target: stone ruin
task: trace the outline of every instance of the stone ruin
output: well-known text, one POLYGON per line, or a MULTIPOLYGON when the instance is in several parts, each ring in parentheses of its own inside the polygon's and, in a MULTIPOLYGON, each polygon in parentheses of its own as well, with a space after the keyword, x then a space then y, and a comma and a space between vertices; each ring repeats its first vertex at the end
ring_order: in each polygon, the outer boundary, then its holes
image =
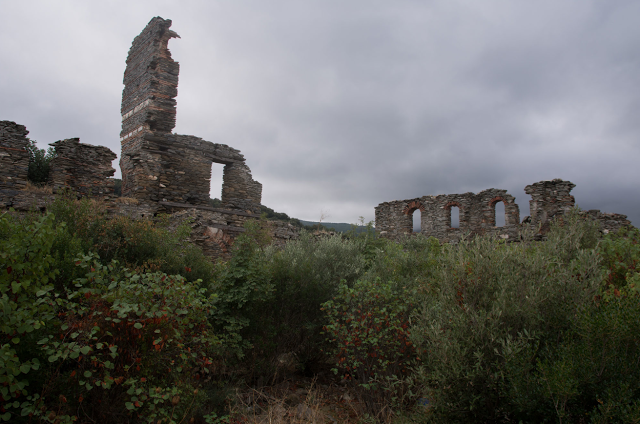
POLYGON ((27 182, 29 159, 29 155, 26 149, 28 143, 26 127, 10 121, 0 121, 0 198, 4 199, 19 194, 19 190, 25 189, 27 182))
MULTIPOLYGON (((520 222, 519 209, 514 197, 501 189, 487 189, 477 194, 471 193, 428 196, 412 199, 380 203, 375 209, 375 227, 380 236, 394 240, 398 240, 409 234, 413 234, 413 213, 419 209, 421 215, 420 233, 426 236, 432 236, 443 242, 457 242, 465 235, 489 235, 511 241, 519 240, 519 235, 524 225, 531 225, 541 236, 547 232, 552 219, 565 214, 575 206, 575 199, 570 193, 576 184, 559 179, 548 181, 541 181, 525 187, 525 192, 531 196, 530 205, 530 216, 520 222), (499 201, 503 203, 505 212, 504 226, 496 226, 496 205, 499 201), (452 227, 451 210, 455 206, 459 212, 459 228, 452 227)), ((625 215, 610 213, 603 213, 598 210, 582 211, 585 216, 598 221, 603 232, 616 231, 623 226, 631 226, 630 222, 625 215)))
POLYGON ((170 29, 171 21, 157 17, 152 19, 144 30, 134 40, 127 59, 122 100, 122 128, 121 135, 122 155, 120 161, 123 183, 123 195, 147 202, 165 202, 195 205, 208 205, 209 199, 212 163, 224 164, 222 194, 221 199, 223 208, 243 210, 248 213, 259 213, 261 200, 262 185, 254 180, 242 154, 237 150, 226 145, 214 143, 193 136, 172 134, 176 119, 176 104, 179 64, 173 60, 167 46, 170 39, 180 36, 170 29))
MULTIPOLYGON (((259 217, 262 185, 254 180, 242 154, 237 150, 226 145, 209 142, 195 136, 174 134, 179 64, 172 59, 168 47, 168 40, 179 36, 170 29, 171 21, 156 16, 134 40, 127 59, 121 108, 122 120, 120 164, 123 178, 122 197, 115 197, 112 162, 117 156, 107 148, 80 143, 78 137, 52 143, 57 156, 51 163, 49 182, 51 194, 26 189, 29 161, 27 131, 25 127, 10 121, 0 121, 0 207, 25 211, 37 209, 44 210, 54 195, 66 190, 76 193, 78 197, 91 196, 105 201, 111 214, 127 215, 133 218, 149 218, 161 213, 169 213, 171 224, 175 226, 187 220, 191 223, 193 240, 212 258, 227 257, 234 238, 245 231, 243 223, 259 217), (221 208, 208 207, 212 163, 224 164, 221 208)), ((524 191, 531 196, 530 206, 531 214, 521 224, 516 199, 505 190, 489 189, 476 194, 472 193, 430 196, 383 203, 375 208, 376 231, 383 237, 397 240, 412 232, 414 211, 421 210, 421 234, 435 237, 444 242, 456 242, 465 234, 488 234, 508 240, 516 240, 523 225, 530 225, 544 233, 552 219, 565 213, 576 204, 569 192, 576 186, 570 182, 557 179, 528 185, 524 191), (505 225, 496 227, 496 205, 499 201, 505 204, 505 225), (459 228, 451 228, 451 210, 454 206, 459 209, 460 223, 459 228)), ((604 233, 630 224, 625 215, 603 213, 593 210, 582 213, 599 222, 604 233)), ((297 237, 297 231, 289 224, 277 221, 267 223, 276 243, 297 237)))
MULTIPOLYGON (((201 246, 206 254, 212 258, 227 257, 234 238, 245 231, 243 226, 246 221, 259 218, 261 202, 262 185, 253 179, 241 152, 224 144, 213 143, 194 136, 174 134, 179 64, 172 59, 168 47, 168 40, 179 36, 170 29, 171 21, 156 16, 134 40, 127 59, 121 109, 122 119, 121 144, 122 198, 115 197, 112 162, 117 156, 108 148, 80 143, 78 137, 51 143, 57 153, 50 166, 49 184, 52 194, 26 189, 29 158, 26 148, 28 132, 24 126, 8 121, 0 121, 0 203, 5 209, 11 207, 19 211, 44 210, 54 195, 66 190, 75 193, 79 197, 89 196, 106 201, 109 212, 137 218, 149 218, 161 213, 170 213, 170 225, 176 226, 188 219, 192 228, 192 240, 201 246), (224 164, 221 208, 209 207, 212 163, 224 164)), ((292 225, 278 221, 271 221, 266 224, 277 244, 298 236, 297 231, 292 225)))
POLYGON ((91 195, 105 199, 114 198, 114 180, 110 178, 115 172, 110 164, 117 156, 108 148, 80 143, 78 138, 63 140, 51 144, 56 152, 55 158, 50 162, 49 185, 51 193, 26 190, 28 172, 29 154, 26 148, 29 142, 27 138, 28 130, 23 126, 11 121, 0 121, 0 205, 4 208, 11 207, 18 210, 38 209, 43 210, 53 198, 50 194, 70 190, 81 196, 91 195))

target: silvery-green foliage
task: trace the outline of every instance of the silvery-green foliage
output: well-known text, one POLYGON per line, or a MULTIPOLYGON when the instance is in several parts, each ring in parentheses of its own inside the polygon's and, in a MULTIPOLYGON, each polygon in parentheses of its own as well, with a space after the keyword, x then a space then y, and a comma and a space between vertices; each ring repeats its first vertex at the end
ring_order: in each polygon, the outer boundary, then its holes
POLYGON ((362 254, 363 244, 362 239, 347 239, 339 235, 320 237, 315 237, 310 233, 303 230, 299 239, 290 241, 281 249, 270 247, 265 250, 266 257, 272 262, 275 272, 281 275, 285 272, 291 278, 336 286, 343 280, 354 282, 365 270, 365 260, 362 254))
MULTIPOLYGON (((430 290, 423 298, 414 319, 413 341, 423 354, 423 365, 419 371, 432 391, 435 416, 447 417, 447 422, 485 422, 503 419, 512 413, 502 390, 507 378, 504 358, 514 351, 523 352, 557 343, 569 328, 577 310, 592 300, 598 289, 603 275, 594 245, 594 224, 584 221, 575 212, 566 216, 562 224, 553 226, 545 243, 528 242, 508 244, 484 236, 463 240, 458 244, 445 246, 438 260, 438 270, 430 290)), ((535 361, 535 351, 529 355, 529 361, 535 361)))

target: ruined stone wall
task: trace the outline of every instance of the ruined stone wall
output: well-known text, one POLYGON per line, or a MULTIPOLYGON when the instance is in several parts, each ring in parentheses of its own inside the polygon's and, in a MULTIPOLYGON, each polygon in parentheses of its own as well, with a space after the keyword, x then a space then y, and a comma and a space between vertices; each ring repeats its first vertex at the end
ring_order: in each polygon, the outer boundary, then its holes
MULTIPOLYGON (((245 222, 259 218, 259 215, 208 207, 186 208, 180 206, 164 204, 172 213, 170 217, 171 226, 175 228, 188 219, 192 230, 191 240, 201 247, 204 253, 212 259, 222 258, 226 259, 230 257, 232 247, 235 239, 246 231, 243 226, 245 222)), ((290 224, 277 221, 262 221, 276 245, 283 245, 286 241, 299 237, 299 231, 290 224)))
POLYGON ((589 210, 582 212, 584 215, 598 222, 600 226, 601 231, 605 234, 611 232, 615 232, 619 231, 622 227, 632 227, 631 222, 628 220, 626 215, 614 213, 603 213, 599 210, 589 210))
POLYGON ((127 196, 139 186, 147 187, 144 182, 147 175, 157 175, 146 171, 145 167, 132 161, 130 155, 138 153, 144 144, 143 134, 156 132, 162 134, 170 133, 175 126, 176 102, 179 68, 179 64, 173 60, 167 47, 169 39, 180 36, 170 30, 171 21, 157 17, 152 19, 142 32, 134 39, 127 58, 127 65, 123 80, 124 86, 121 109, 122 121, 122 130, 120 136, 122 151, 120 163, 123 179, 123 193, 127 196))
POLYGON ((261 184, 254 180, 244 158, 239 151, 223 144, 212 143, 194 136, 171 134, 175 124, 176 102, 179 66, 172 58, 167 46, 169 39, 179 35, 169 29, 171 21, 157 17, 152 19, 139 36, 135 38, 130 49, 124 79, 125 86, 121 110, 123 119, 121 137, 122 149, 121 168, 123 176, 123 195, 149 202, 163 201, 205 206, 209 199, 212 163, 225 164, 221 201, 225 207, 255 212, 259 211, 262 188, 261 184))
POLYGON ((406 200, 382 203, 375 209, 376 229, 382 236, 397 240, 400 236, 413 233, 413 213, 419 209, 421 213, 421 226, 420 233, 426 236, 433 236, 444 242, 457 241, 464 234, 485 234, 499 236, 507 239, 516 237, 519 229, 519 209, 514 197, 508 194, 506 190, 488 189, 477 194, 471 193, 429 196, 406 200), (496 227, 495 206, 499 202, 503 202, 505 206, 505 225, 501 227, 496 227), (459 207, 459 228, 452 228, 451 222, 451 207, 459 207))
MULTIPOLYGON (((0 191, 11 190, 21 190, 25 188, 27 182, 29 157, 26 147, 28 144, 27 135, 29 132, 25 126, 17 124, 11 121, 0 121, 0 191)), ((0 197, 4 197, 10 195, 6 191, 4 194, 0 193, 0 197)))
POLYGON ((531 196, 530 205, 530 213, 531 225, 536 226, 541 226, 544 232, 553 218, 563 215, 575 206, 575 199, 569 192, 576 186, 572 182, 559 179, 552 179, 538 182, 525 187, 525 192, 531 196))
POLYGON ((49 144, 54 147, 56 154, 50 165, 49 184, 53 187, 54 193, 65 189, 69 189, 81 196, 103 197, 114 195, 114 182, 111 178, 115 172, 111 165, 113 160, 117 158, 116 154, 106 147, 80 143, 79 138, 71 138, 49 144))
MULTIPOLYGON (((576 184, 559 179, 541 181, 525 187, 525 192, 531 195, 530 207, 531 215, 520 224, 519 209, 514 197, 505 190, 489 189, 476 194, 472 193, 430 196, 412 199, 382 203, 375 208, 376 230, 381 236, 398 241, 403 235, 412 234, 413 222, 412 215, 417 210, 421 210, 421 234, 438 238, 442 242, 456 242, 464 235, 490 235, 509 240, 515 240, 524 225, 531 226, 542 236, 548 231, 552 220, 565 214, 575 206, 575 199, 570 193, 576 184), (505 203, 505 226, 496 228, 495 205, 499 202, 505 203), (459 208, 459 228, 451 228, 451 210, 454 206, 459 208)), ((585 216, 598 221, 603 233, 614 231, 631 224, 625 215, 609 213, 603 213, 598 210, 582 211, 585 216)))

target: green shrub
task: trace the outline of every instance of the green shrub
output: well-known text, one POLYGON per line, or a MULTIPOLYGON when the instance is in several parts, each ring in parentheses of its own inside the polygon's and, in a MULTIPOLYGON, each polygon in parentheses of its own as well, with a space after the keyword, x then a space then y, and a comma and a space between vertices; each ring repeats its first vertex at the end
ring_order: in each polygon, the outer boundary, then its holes
POLYGON ((252 345, 255 335, 263 325, 261 317, 269 307, 273 294, 273 286, 257 240, 250 234, 243 234, 234 240, 233 254, 230 260, 226 262, 217 262, 214 281, 208 285, 209 292, 218 294, 210 319, 218 333, 225 335, 227 344, 234 347, 237 357, 241 358, 252 345))
POLYGON ((6 213, 0 216, 0 379, 0 419, 14 422, 21 416, 34 412, 33 407, 39 400, 42 384, 35 371, 42 372, 41 368, 43 360, 36 347, 35 340, 51 326, 56 317, 58 299, 52 292, 51 281, 56 274, 50 252, 53 242, 63 228, 54 226, 51 217, 45 216, 36 221, 28 223, 10 218, 6 213))
POLYGON ((208 317, 214 310, 215 294, 207 296, 199 281, 187 282, 183 277, 168 275, 160 272, 135 274, 113 262, 105 266, 94 255, 85 256, 74 263, 84 276, 65 286, 65 292, 57 293, 51 283, 56 276, 55 259, 51 254, 56 238, 68 230, 64 224, 56 224, 51 214, 35 219, 11 219, 4 214, 0 219, 0 370, 1 420, 15 422, 32 421, 70 423, 74 421, 116 423, 136 421, 178 423, 195 415, 212 412, 217 406, 209 404, 204 392, 212 390, 211 383, 204 383, 215 377, 229 353, 226 345, 212 330, 208 317))
POLYGON ((297 356, 302 372, 309 374, 316 372, 325 365, 325 355, 320 351, 325 339, 320 333, 325 320, 320 306, 335 295, 342 279, 351 284, 365 272, 366 263, 362 250, 362 241, 345 239, 337 235, 317 238, 311 234, 303 231, 299 239, 290 241, 281 249, 269 246, 264 253, 267 269, 271 277, 274 292, 269 307, 264 310, 260 318, 261 328, 261 335, 255 346, 261 353, 263 363, 262 368, 271 372, 276 357, 281 354, 293 353, 297 356))
MULTIPOLYGON (((81 253, 96 252, 104 263, 114 260, 139 273, 160 271, 171 275, 183 274, 192 280, 202 279, 207 284, 211 283, 213 276, 213 264, 202 252, 200 248, 188 241, 190 230, 189 223, 185 222, 172 232, 168 227, 167 220, 161 217, 153 221, 147 219, 135 220, 125 216, 108 216, 104 203, 86 198, 78 200, 71 194, 58 197, 48 209, 55 217, 56 222, 66 222, 67 232, 54 243, 53 251, 61 270, 61 280, 69 282, 78 277, 75 267, 68 268, 73 258, 81 253)), ((63 286, 62 281, 58 286, 63 286)))
POLYGON ((28 143, 26 149, 29 154, 28 176, 27 176, 28 180, 37 185, 45 185, 48 181, 50 169, 50 162, 57 156, 54 150, 51 146, 47 151, 38 148, 35 141, 28 139, 28 143))
POLYGON ((345 284, 340 286, 335 297, 322 305, 327 317, 327 324, 324 329, 333 348, 331 352, 337 362, 334 372, 346 380, 357 392, 369 415, 387 422, 390 416, 392 406, 399 406, 397 400, 403 398, 408 388, 404 381, 409 373, 409 364, 415 356, 415 350, 410 340, 409 319, 413 304, 406 300, 415 298, 415 292, 389 283, 383 283, 380 279, 373 281, 358 281, 351 287, 345 284))
POLYGON ((438 282, 436 288, 425 294, 414 317, 416 324, 412 331, 412 338, 421 355, 423 365, 416 370, 423 378, 433 405, 434 420, 444 422, 489 422, 511 419, 525 409, 523 422, 544 422, 542 418, 553 416, 554 411, 536 401, 525 407, 515 405, 511 400, 513 394, 505 390, 513 378, 529 378, 542 354, 564 340, 574 324, 576 314, 592 302, 599 289, 603 275, 597 253, 593 248, 597 224, 583 220, 575 213, 571 213, 561 222, 555 222, 545 243, 528 242, 509 244, 482 237, 461 241, 457 246, 445 245, 439 260, 438 282), (514 368, 505 358, 518 357, 518 366, 514 368), (515 370, 519 375, 508 375, 515 370))
POLYGON ((636 228, 622 228, 616 233, 611 233, 606 236, 599 245, 598 251, 603 265, 607 272, 607 285, 613 285, 618 288, 625 286, 627 282, 627 275, 637 273, 640 269, 640 231, 636 228))

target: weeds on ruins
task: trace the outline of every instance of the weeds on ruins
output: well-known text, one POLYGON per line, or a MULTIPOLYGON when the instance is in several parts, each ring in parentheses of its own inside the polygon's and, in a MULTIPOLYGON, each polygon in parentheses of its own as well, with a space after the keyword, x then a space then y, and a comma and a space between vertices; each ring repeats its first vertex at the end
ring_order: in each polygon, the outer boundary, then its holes
POLYGON ((488 237, 468 238, 452 246, 418 235, 402 239, 400 243, 376 237, 373 231, 362 235, 315 237, 307 233, 279 248, 268 245, 270 233, 255 220, 235 242, 233 259, 212 263, 188 240, 189 224, 168 232, 162 218, 150 221, 108 215, 97 201, 59 197, 46 214, 19 216, 7 212, 0 217, 1 363, 0 371, 1 419, 10 422, 176 422, 397 422, 636 422, 640 417, 640 274, 640 233, 635 228, 602 236, 597 223, 574 211, 552 224, 544 242, 532 241, 533 233, 523 233, 521 243, 508 243, 488 237))

